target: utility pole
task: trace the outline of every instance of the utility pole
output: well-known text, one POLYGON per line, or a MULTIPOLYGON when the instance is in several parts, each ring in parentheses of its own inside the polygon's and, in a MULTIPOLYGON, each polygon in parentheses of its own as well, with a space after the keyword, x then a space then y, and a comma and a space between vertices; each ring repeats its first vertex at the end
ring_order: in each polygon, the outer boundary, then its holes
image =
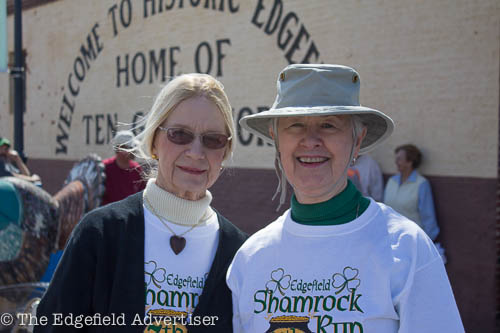
POLYGON ((24 123, 23 118, 24 108, 24 82, 25 78, 24 63, 24 58, 22 48, 22 0, 15 0, 14 5, 14 68, 12 68, 11 73, 14 83, 14 148, 25 162, 26 159, 24 153, 24 123))

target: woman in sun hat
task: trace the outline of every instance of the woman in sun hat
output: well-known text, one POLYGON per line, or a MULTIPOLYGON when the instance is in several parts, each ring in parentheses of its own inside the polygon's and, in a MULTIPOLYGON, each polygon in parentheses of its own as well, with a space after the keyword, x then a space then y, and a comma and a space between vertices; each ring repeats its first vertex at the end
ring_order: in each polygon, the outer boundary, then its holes
POLYGON ((359 105, 360 78, 354 69, 337 65, 312 65, 296 64, 287 67, 279 74, 277 99, 270 110, 242 118, 240 124, 249 131, 274 144, 276 148, 276 167, 280 182, 277 189, 281 192, 280 204, 284 203, 287 181, 293 188, 291 208, 275 221, 249 238, 238 251, 228 271, 227 282, 233 296, 233 325, 236 332, 271 332, 273 327, 300 330, 304 325, 313 332, 464 332, 461 320, 441 257, 431 241, 419 227, 383 204, 364 197, 347 178, 347 169, 359 154, 369 151, 390 135, 393 130, 393 121, 385 113, 359 105))

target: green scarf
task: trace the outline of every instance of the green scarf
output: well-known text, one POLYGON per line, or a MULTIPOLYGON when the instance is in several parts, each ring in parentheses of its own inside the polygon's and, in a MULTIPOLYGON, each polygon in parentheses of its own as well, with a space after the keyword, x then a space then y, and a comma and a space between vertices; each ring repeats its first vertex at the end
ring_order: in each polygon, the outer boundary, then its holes
POLYGON ((348 223, 355 219, 367 209, 370 203, 370 200, 362 196, 349 179, 346 188, 340 193, 325 202, 314 204, 303 204, 299 203, 294 195, 292 195, 291 204, 291 214, 293 220, 301 224, 308 225, 336 225, 348 223))

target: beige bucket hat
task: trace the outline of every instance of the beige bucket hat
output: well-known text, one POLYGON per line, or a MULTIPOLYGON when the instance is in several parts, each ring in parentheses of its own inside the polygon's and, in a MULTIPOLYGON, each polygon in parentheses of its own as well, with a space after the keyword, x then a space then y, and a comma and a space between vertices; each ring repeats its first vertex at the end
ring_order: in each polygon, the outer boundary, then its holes
POLYGON ((275 101, 270 110, 243 117, 239 122, 242 127, 269 142, 273 143, 269 133, 270 121, 278 117, 339 115, 346 114, 359 116, 367 129, 367 134, 362 143, 359 153, 365 153, 390 136, 394 128, 394 124, 391 118, 377 110, 361 106, 359 102, 360 80, 358 73, 352 68, 340 65, 318 64, 294 64, 286 67, 279 75, 277 83, 278 94, 275 101))

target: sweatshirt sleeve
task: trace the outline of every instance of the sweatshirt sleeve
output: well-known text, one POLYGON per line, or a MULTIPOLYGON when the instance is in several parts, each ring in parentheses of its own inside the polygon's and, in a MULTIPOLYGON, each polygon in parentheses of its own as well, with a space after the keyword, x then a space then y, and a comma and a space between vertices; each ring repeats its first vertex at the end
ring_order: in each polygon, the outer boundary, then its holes
POLYGON ((240 312, 239 307, 239 287, 240 283, 239 278, 239 274, 237 266, 237 254, 228 269, 226 276, 226 282, 228 286, 231 291, 232 297, 233 317, 232 321, 233 325, 233 332, 236 333, 244 332, 242 324, 240 312))
POLYGON ((407 289, 402 297, 396 307, 399 313, 400 319, 400 333, 435 332, 447 332, 451 333, 460 332, 464 332, 464 328, 460 316, 446 272, 442 261, 440 257, 436 258, 421 268, 417 269, 407 289))

